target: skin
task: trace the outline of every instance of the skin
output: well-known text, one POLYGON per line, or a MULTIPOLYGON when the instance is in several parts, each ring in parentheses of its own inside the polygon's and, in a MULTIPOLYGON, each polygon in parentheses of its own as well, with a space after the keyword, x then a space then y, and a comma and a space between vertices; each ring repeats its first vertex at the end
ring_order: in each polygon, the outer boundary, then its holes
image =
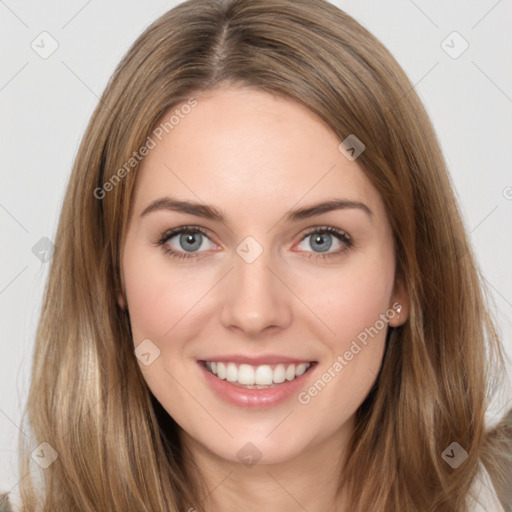
POLYGON ((395 279, 395 259, 393 238, 386 212, 379 194, 355 161, 350 161, 337 149, 341 141, 317 116, 298 103, 246 88, 227 87, 194 95, 199 104, 147 154, 138 173, 133 207, 121 255, 124 295, 119 296, 120 305, 129 310, 135 347, 148 338, 161 352, 149 366, 138 363, 152 393, 182 429, 179 436, 192 455, 211 494, 204 501, 207 510, 228 512, 241 510, 298 511, 344 510, 343 495, 336 499, 337 476, 342 470, 346 444, 352 431, 355 412, 372 387, 382 362, 387 325, 305 406, 294 396, 278 405, 258 410, 236 407, 221 399, 206 385, 196 361, 208 355, 274 353, 318 362, 313 380, 310 376, 306 389, 349 349, 352 341, 398 301, 403 310, 387 324, 394 327, 407 320, 408 304, 403 285, 395 279), (171 210, 158 210, 141 217, 141 213, 153 200, 166 196, 213 205, 226 216, 226 224, 171 210), (166 243, 174 249, 197 257, 183 260, 171 259, 154 241, 169 229, 181 226, 200 226, 209 232, 197 253, 181 243, 179 234, 166 243), (336 210, 295 222, 284 222, 284 215, 292 209, 337 198, 363 202, 372 212, 371 217, 358 208, 336 210), (331 259, 315 259, 319 247, 311 244, 315 234, 300 241, 308 228, 330 226, 349 233, 355 244, 343 253, 335 254, 345 244, 329 233, 331 259), (236 247, 249 235, 263 247, 263 253, 250 265, 236 253, 236 247), (253 466, 242 465, 236 454, 249 441, 261 451, 261 459, 253 466))

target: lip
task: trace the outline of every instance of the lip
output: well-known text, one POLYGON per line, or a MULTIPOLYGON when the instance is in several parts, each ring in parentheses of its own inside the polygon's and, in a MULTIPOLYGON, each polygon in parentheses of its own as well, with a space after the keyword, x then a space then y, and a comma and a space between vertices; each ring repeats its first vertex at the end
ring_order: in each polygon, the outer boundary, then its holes
POLYGON ((231 362, 239 364, 248 364, 254 366, 278 364, 280 363, 287 364, 300 364, 313 362, 309 359, 298 359, 274 354, 262 355, 255 357, 251 357, 235 354, 230 355, 216 356, 202 358, 201 361, 220 362, 231 362))
MULTIPOLYGON (((197 362, 207 384, 222 400, 241 408, 261 409, 277 405, 295 395, 305 386, 307 381, 315 370, 317 362, 302 360, 297 360, 299 365, 301 362, 312 363, 305 373, 291 381, 286 381, 273 387, 262 389, 249 389, 235 385, 212 374, 206 367, 203 360, 197 362)), ((241 357, 234 358, 232 355, 231 358, 223 359, 205 359, 208 361, 228 361, 255 364, 253 359, 241 357)), ((281 358, 278 362, 289 362, 290 360, 281 358)), ((264 360, 268 363, 269 357, 264 360)))

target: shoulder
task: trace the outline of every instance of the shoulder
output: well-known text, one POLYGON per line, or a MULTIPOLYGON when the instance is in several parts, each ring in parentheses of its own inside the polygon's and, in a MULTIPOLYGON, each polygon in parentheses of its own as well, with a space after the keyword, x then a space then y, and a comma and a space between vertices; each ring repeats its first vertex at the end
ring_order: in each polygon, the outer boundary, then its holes
POLYGON ((505 511, 497 495, 496 491, 489 475, 482 462, 478 465, 480 466, 479 472, 472 485, 468 499, 468 510, 471 512, 505 512, 505 511))

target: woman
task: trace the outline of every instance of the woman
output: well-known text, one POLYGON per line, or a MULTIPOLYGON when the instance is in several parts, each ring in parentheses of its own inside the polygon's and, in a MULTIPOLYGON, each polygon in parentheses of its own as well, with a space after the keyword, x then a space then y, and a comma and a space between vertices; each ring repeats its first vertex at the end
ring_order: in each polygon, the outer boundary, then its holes
POLYGON ((27 412, 35 440, 25 450, 21 472, 41 468, 42 487, 29 477, 20 482, 23 510, 138 511, 294 510, 477 511, 476 497, 500 511, 489 474, 501 490, 509 440, 485 426, 485 413, 502 361, 501 346, 486 307, 476 268, 432 126, 407 77, 386 49, 352 18, 323 0, 223 1, 190 0, 167 12, 140 36, 116 70, 92 118, 76 158, 63 209, 39 328, 27 412))

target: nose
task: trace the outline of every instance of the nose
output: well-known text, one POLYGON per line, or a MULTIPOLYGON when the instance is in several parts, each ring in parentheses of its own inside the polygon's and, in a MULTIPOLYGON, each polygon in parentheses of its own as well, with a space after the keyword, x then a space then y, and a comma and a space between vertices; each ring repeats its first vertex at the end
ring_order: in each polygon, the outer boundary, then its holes
POLYGON ((221 319, 224 326, 229 329, 242 331, 247 337, 256 338, 265 330, 271 330, 284 329, 290 325, 292 318, 292 307, 293 294, 287 286, 285 276, 280 274, 272 262, 270 251, 265 250, 254 261, 248 262, 237 254, 234 255, 233 269, 229 274, 224 287, 221 292, 223 301, 221 319))

